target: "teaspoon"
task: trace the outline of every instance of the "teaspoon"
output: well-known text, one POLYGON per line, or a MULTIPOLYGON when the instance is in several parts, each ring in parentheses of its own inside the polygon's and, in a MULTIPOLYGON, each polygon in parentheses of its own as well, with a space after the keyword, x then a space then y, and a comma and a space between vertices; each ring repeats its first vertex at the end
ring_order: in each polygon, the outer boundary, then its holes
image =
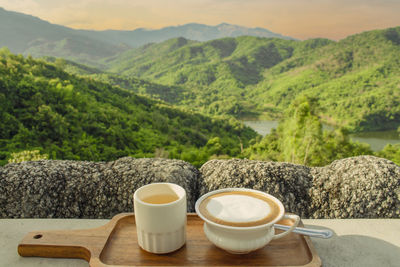
MULTIPOLYGON (((296 233, 313 237, 324 238, 328 238, 332 237, 333 233, 332 231, 327 229, 325 230, 310 229, 308 228, 297 227, 292 231, 295 233, 296 233)), ((282 230, 287 230, 291 227, 289 226, 277 224, 274 224, 274 228, 282 230)))

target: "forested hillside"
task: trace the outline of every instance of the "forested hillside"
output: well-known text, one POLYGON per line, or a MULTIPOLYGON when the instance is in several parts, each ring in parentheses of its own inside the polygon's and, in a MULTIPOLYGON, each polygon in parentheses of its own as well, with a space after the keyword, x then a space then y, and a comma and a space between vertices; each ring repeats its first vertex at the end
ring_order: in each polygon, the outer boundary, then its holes
POLYGON ((198 166, 211 157, 240 155, 242 147, 248 146, 249 140, 257 136, 255 132, 233 119, 216 119, 194 113, 168 105, 163 102, 140 96, 130 91, 89 78, 85 78, 70 74, 53 64, 44 61, 11 54, 7 49, 1 49, 0 57, 0 163, 4 164, 12 157, 12 153, 36 149, 51 159, 100 160, 112 160, 123 156, 146 157, 159 156, 186 160, 198 166))
POLYGON ((391 129, 396 129, 400 124, 400 27, 389 29, 366 32, 349 37, 336 43, 332 43, 321 48, 297 55, 265 71, 264 75, 265 79, 254 87, 247 88, 252 92, 248 99, 258 98, 257 106, 261 109, 266 105, 272 105, 280 109, 286 108, 296 96, 302 94, 317 97, 319 101, 325 121, 335 125, 344 126, 351 131, 357 131, 391 129))
MULTIPOLYGON (((168 85, 164 85, 131 76, 120 75, 103 71, 99 69, 74 62, 66 59, 50 57, 44 57, 45 60, 54 64, 68 73, 92 79, 130 90, 138 94, 148 96, 154 99, 158 99, 173 104, 181 104, 185 99, 193 97, 191 92, 180 86, 168 85)), ((189 109, 191 107, 184 107, 189 109)))
MULTIPOLYGON (((347 130, 343 128, 338 128, 335 130, 324 130, 320 114, 322 108, 319 104, 318 98, 314 97, 300 96, 291 102, 291 104, 284 111, 277 128, 263 138, 259 135, 254 139, 250 140, 249 146, 245 147, 242 153, 236 156, 257 160, 267 160, 289 162, 312 166, 323 166, 328 164, 335 160, 353 156, 366 155, 374 155, 392 160, 397 164, 400 164, 400 144, 391 145, 387 144, 381 151, 373 152, 368 144, 355 142, 351 140, 347 130)), ((189 92, 181 90, 183 87, 175 86, 165 86, 130 77, 107 73, 103 73, 102 71, 69 61, 62 59, 46 58, 50 61, 66 70, 70 73, 74 73, 99 80, 137 92, 168 101, 176 103, 182 100, 183 96, 188 96, 189 92)), ((400 135, 400 127, 398 132, 400 135)))
POLYGON ((255 108, 255 104, 245 98, 247 85, 256 84, 262 80, 262 73, 265 68, 270 67, 291 56, 296 41, 250 37, 240 37, 236 38, 225 38, 202 43, 190 41, 183 38, 172 39, 159 44, 150 44, 137 49, 127 51, 108 63, 110 67, 108 71, 129 76, 132 76, 167 85, 180 86, 185 92, 191 92, 190 96, 180 103, 186 106, 197 107, 200 111, 212 114, 223 114, 240 115, 257 112, 255 108))
POLYGON ((250 116, 280 117, 292 101, 299 95, 307 95, 318 99, 324 121, 331 124, 345 127, 351 131, 387 129, 396 129, 400 122, 400 27, 361 33, 336 42, 324 39, 315 39, 300 41, 253 37, 226 38, 204 42, 194 42, 182 38, 172 39, 159 44, 151 44, 124 52, 118 57, 107 61, 108 71, 116 73, 140 78, 170 86, 180 86, 187 96, 179 104, 194 107, 203 112, 214 114, 230 114, 237 117, 250 116))
MULTIPOLYGON (((102 73, 96 69, 59 59, 51 59, 54 63, 14 55, 5 49, 1 49, 0 57, 0 164, 15 161, 46 158, 57 159, 92 160, 92 161, 111 160, 124 156, 145 157, 165 157, 182 159, 199 166, 211 158, 247 157, 251 159, 285 161, 314 166, 322 166, 340 158, 366 154, 374 154, 367 145, 352 142, 344 129, 329 131, 323 131, 319 114, 321 109, 316 98, 298 97, 288 106, 277 129, 263 138, 233 118, 213 118, 169 105, 164 102, 135 94, 138 88, 154 90, 163 86, 138 79, 120 79, 115 75, 102 73), (124 89, 119 86, 113 86, 107 82, 128 86, 130 90, 124 89), (64 69, 82 74, 79 76, 66 72, 64 69)), ((400 164, 399 145, 389 145, 384 150, 374 153, 400 164)), ((173 87, 164 87, 174 93, 173 87)))

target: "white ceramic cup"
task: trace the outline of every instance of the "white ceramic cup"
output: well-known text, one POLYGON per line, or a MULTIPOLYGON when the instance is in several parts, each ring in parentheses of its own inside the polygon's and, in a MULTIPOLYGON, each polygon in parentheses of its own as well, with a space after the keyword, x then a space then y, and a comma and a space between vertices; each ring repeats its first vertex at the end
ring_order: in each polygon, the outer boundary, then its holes
POLYGON ((289 215, 285 214, 284 206, 278 199, 271 195, 257 190, 242 188, 228 188, 210 192, 202 196, 196 201, 195 210, 199 217, 205 221, 204 226, 204 230, 205 234, 210 241, 218 247, 234 254, 245 254, 263 247, 268 244, 272 240, 281 238, 289 234, 298 224, 301 218, 297 215, 289 215), (225 192, 230 192, 232 191, 246 191, 261 194, 274 201, 279 207, 279 215, 269 222, 261 225, 246 227, 238 227, 223 225, 209 220, 199 211, 199 207, 202 201, 215 194, 225 192), (294 220, 294 222, 290 229, 280 234, 276 234, 273 225, 282 219, 289 219, 294 220))
POLYGON ((136 190, 134 194, 134 209, 138 240, 139 246, 146 251, 153 253, 168 253, 179 249, 186 243, 186 227, 187 215, 186 192, 181 186, 170 183, 152 183, 144 186, 136 190), (155 195, 162 195, 167 194, 176 195, 178 199, 169 203, 161 204, 150 204, 142 200, 155 195))

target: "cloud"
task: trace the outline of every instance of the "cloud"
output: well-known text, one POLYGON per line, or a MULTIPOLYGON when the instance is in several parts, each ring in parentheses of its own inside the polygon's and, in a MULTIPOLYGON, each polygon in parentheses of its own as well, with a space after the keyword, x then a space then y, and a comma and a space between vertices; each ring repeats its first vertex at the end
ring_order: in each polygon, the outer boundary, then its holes
POLYGON ((6 9, 10 10, 14 10, 22 12, 28 12, 33 10, 37 10, 40 6, 37 0, 22 0, 18 1, 8 0, 0 0, 0 6, 5 8, 6 9))

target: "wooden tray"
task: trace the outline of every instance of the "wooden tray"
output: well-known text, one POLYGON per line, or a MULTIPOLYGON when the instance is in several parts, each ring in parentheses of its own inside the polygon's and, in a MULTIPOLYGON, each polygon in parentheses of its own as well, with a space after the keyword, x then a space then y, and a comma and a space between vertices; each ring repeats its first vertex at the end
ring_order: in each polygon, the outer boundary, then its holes
MULTIPOLYGON (((195 214, 188 214, 187 227, 187 244, 177 251, 168 254, 158 255, 146 252, 138 246, 134 216, 132 213, 124 213, 116 216, 107 224, 98 228, 79 230, 51 231, 40 231, 28 233, 20 243, 18 247, 18 253, 22 256, 31 256, 61 258, 77 258, 86 259, 91 267, 110 266, 244 266, 321 266, 321 261, 308 237, 292 233, 283 238, 273 241, 263 248, 245 255, 236 255, 230 254, 216 247, 208 241, 203 231, 203 221, 195 214)), ((290 220, 279 223, 289 225, 290 220)))

